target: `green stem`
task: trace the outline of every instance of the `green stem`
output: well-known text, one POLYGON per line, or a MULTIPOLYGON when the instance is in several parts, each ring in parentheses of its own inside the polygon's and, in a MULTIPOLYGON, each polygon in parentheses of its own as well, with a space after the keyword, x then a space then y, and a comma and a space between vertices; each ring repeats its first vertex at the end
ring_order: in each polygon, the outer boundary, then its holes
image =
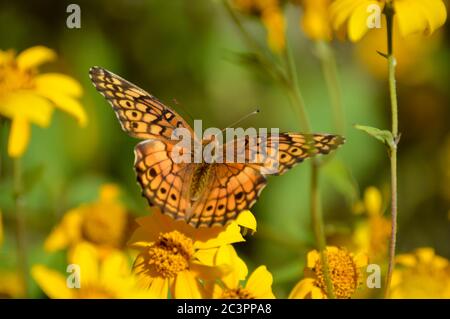
POLYGON ((317 161, 313 160, 312 162, 311 179, 311 208, 312 222, 314 230, 317 245, 320 252, 320 257, 323 269, 324 277, 326 286, 327 294, 330 299, 335 299, 334 289, 330 274, 328 261, 328 257, 326 251, 326 238, 324 228, 323 217, 320 197, 319 182, 319 167, 317 161))
POLYGON ((298 118, 301 128, 305 133, 311 133, 311 127, 305 105, 304 99, 299 89, 298 79, 295 64, 288 44, 286 44, 285 56, 287 73, 287 80, 285 81, 286 85, 285 87, 290 98, 290 104, 294 112, 298 118))
MULTIPOLYGON (((332 282, 329 270, 326 249, 326 240, 320 196, 319 181, 319 174, 320 166, 318 161, 314 158, 312 158, 311 165, 311 177, 310 181, 311 189, 311 194, 310 203, 312 223, 314 231, 317 247, 320 252, 326 286, 327 294, 330 299, 335 299, 335 296, 332 282)), ((305 106, 304 100, 299 88, 295 63, 291 53, 289 45, 286 40, 286 46, 285 55, 288 78, 288 84, 287 88, 293 108, 298 117, 303 130, 307 133, 311 133, 311 128, 305 106)))
POLYGON ((21 166, 20 163, 20 158, 13 159, 13 193, 15 209, 15 233, 17 249, 18 264, 25 293, 25 298, 29 297, 28 296, 28 262, 27 258, 26 235, 25 223, 23 211, 22 176, 21 166))
POLYGON ((242 24, 235 12, 231 7, 228 0, 223 0, 222 2, 224 6, 230 17, 239 30, 243 37, 248 47, 251 48, 259 62, 263 65, 265 70, 278 81, 286 85, 285 81, 286 81, 285 77, 282 71, 279 66, 273 63, 259 43, 253 39, 251 35, 247 31, 242 24))
POLYGON ((316 46, 319 57, 330 98, 333 113, 334 123, 338 134, 344 134, 345 130, 345 126, 344 109, 342 103, 341 87, 339 83, 337 67, 335 57, 333 51, 328 42, 322 41, 316 42, 316 46))
POLYGON ((388 67, 390 99, 391 104, 392 128, 392 134, 394 138, 394 142, 390 149, 391 191, 391 236, 389 250, 389 256, 388 269, 386 277, 385 292, 385 298, 389 298, 389 291, 393 272, 395 265, 396 242, 397 234, 397 158, 398 128, 398 105, 396 87, 395 71, 396 61, 393 52, 393 43, 392 39, 393 33, 393 19, 394 11, 391 3, 388 2, 385 11, 387 23, 388 67))

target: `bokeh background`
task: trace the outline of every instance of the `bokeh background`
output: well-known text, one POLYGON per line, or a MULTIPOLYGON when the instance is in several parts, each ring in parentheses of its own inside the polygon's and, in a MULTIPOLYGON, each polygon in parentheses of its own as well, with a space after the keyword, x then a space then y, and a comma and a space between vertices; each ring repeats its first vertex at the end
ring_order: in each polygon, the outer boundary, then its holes
MULTIPOLYGON (((139 1, 77 1, 81 8, 81 29, 68 29, 66 7, 72 1, 0 1, 0 48, 20 51, 34 45, 44 45, 58 51, 58 62, 45 66, 42 70, 57 70, 75 77, 84 87, 83 105, 89 117, 89 125, 82 129, 65 113, 55 112, 50 129, 33 128, 31 143, 22 161, 27 191, 24 200, 26 204, 27 246, 31 264, 40 263, 64 271, 66 263, 64 252, 48 254, 42 249, 45 238, 67 210, 97 198, 99 186, 106 182, 116 183, 122 187, 124 200, 135 216, 148 214, 148 208, 135 181, 133 148, 138 141, 123 133, 111 108, 90 83, 87 70, 95 64, 113 71, 150 92, 172 107, 192 124, 194 118, 203 120, 204 126, 225 127, 259 106, 261 113, 241 123, 243 127, 279 127, 281 131, 300 131, 284 91, 265 73, 242 62, 236 57, 248 49, 220 1, 203 0, 139 1)), ((406 252, 422 246, 434 247, 439 255, 450 258, 450 192, 449 69, 449 24, 426 41, 419 40, 397 46, 401 141, 399 156, 399 223, 398 252, 406 252)), ((387 207, 389 195, 389 160, 382 144, 352 126, 357 123, 388 129, 390 124, 385 62, 375 51, 385 44, 374 34, 356 45, 339 41, 332 42, 336 56, 345 115, 345 134, 348 142, 325 167, 320 177, 326 227, 330 240, 350 235, 358 219, 353 208, 369 185, 380 189, 387 207)), ((303 164, 281 177, 272 177, 258 202, 252 210, 258 220, 258 232, 236 247, 251 269, 264 263, 274 276, 274 291, 277 296, 286 296, 301 276, 306 253, 314 244, 309 211, 309 183, 310 165, 303 164)), ((298 68, 299 81, 314 132, 336 133, 330 102, 315 45, 305 37, 299 25, 302 13, 298 7, 288 3, 285 10, 288 23, 287 32, 298 68)), ((4 240, 0 250, 0 272, 15 271, 17 263, 13 230, 14 214, 12 196, 11 164, 6 153, 8 126, 3 124, 0 131, 0 206, 3 213, 4 240)), ((265 31, 258 18, 244 17, 244 25, 265 46, 265 31)), ((45 297, 30 278, 32 297, 45 297)))

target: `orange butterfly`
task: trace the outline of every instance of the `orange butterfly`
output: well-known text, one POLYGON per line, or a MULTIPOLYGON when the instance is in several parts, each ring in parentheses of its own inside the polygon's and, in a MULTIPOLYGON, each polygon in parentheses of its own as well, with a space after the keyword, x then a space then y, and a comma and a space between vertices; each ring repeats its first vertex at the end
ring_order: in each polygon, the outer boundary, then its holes
MULTIPOLYGON (((100 67, 91 67, 90 77, 97 90, 110 102, 118 118, 123 130, 133 137, 146 140, 135 146, 135 168, 142 193, 151 206, 156 205, 166 214, 177 220, 183 220, 195 227, 211 227, 215 225, 224 225, 235 219, 240 212, 253 206, 267 182, 264 169, 271 165, 268 157, 257 163, 205 163, 177 163, 170 157, 177 141, 172 140, 172 133, 178 128, 186 128, 191 134, 193 143, 198 142, 193 130, 183 118, 150 94, 118 76, 100 67)), ((275 137, 269 136, 266 144, 270 154, 276 154, 277 166, 276 176, 282 174, 304 159, 317 154, 327 154, 345 142, 341 136, 325 134, 315 134, 307 135, 296 133, 282 133, 275 137)), ((242 150, 236 149, 237 154, 244 152, 247 157, 256 152, 252 149, 255 144, 249 143, 250 137, 245 137, 242 150)), ((224 152, 232 146, 225 144, 222 151, 224 152)), ((262 140, 256 137, 257 145, 262 140)), ((200 144, 207 144, 211 141, 204 141, 200 144)), ((240 143, 232 143, 235 148, 240 143)))

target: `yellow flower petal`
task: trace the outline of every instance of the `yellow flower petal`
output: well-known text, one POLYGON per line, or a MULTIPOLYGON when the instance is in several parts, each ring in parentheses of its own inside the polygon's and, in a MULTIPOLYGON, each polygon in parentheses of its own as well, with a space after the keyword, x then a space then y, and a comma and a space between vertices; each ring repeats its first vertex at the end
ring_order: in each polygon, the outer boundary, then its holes
POLYGON ((154 277, 149 288, 149 292, 157 298, 160 299, 167 299, 168 295, 169 287, 169 282, 167 279, 160 277, 154 277))
POLYGON ((44 243, 44 247, 45 251, 49 252, 53 252, 62 249, 67 248, 68 246, 77 242, 81 239, 81 225, 83 217, 82 216, 84 211, 83 208, 77 208, 72 210, 71 210, 65 214, 60 224, 56 225, 47 238, 44 243))
POLYGON ((382 197, 380 191, 375 187, 369 187, 365 190, 364 197, 364 201, 368 215, 370 216, 374 216, 381 215, 382 205, 382 197))
POLYGON ((100 200, 107 201, 113 201, 118 198, 118 197, 120 194, 120 188, 115 184, 105 184, 101 186, 100 191, 100 200))
POLYGON ((222 278, 222 282, 225 284, 228 289, 235 289, 239 287, 240 281, 245 279, 248 273, 248 269, 245 263, 237 254, 233 246, 231 245, 226 245, 220 247, 217 252, 216 259, 216 265, 229 265, 231 269, 230 273, 226 276, 222 278))
POLYGON ((408 0, 410 1, 395 1, 396 17, 398 21, 400 32, 404 37, 410 34, 421 32, 427 29, 428 23, 425 15, 420 10, 420 8, 415 1, 408 0))
POLYGON ((333 26, 336 30, 340 29, 345 22, 345 21, 349 19, 353 11, 359 6, 363 4, 367 4, 368 0, 337 0, 332 3, 330 7, 330 16, 332 20, 333 26))
POLYGON ((445 5, 441 0, 431 0, 424 2, 419 0, 417 3, 422 9, 422 10, 427 17, 428 23, 428 28, 425 32, 428 36, 444 24, 447 18, 447 13, 445 5))
MULTIPOLYGON (((240 228, 236 222, 232 222, 221 231, 217 236, 207 240, 206 242, 200 241, 196 241, 194 244, 195 248, 200 249, 205 249, 217 247, 227 244, 241 242, 245 241, 240 232, 240 228)), ((218 229, 222 228, 217 227, 218 229)))
POLYGON ((15 55, 13 50, 8 50, 4 51, 0 50, 0 64, 4 64, 8 63, 13 60, 15 55))
POLYGON ((43 96, 47 98, 55 104, 55 106, 59 108, 70 115, 76 118, 80 126, 85 126, 87 123, 87 115, 80 102, 76 99, 57 91, 53 91, 43 90, 37 89, 37 91, 43 96))
POLYGON ((63 74, 55 73, 45 73, 47 74, 36 75, 35 80, 36 89, 41 92, 59 92, 62 94, 68 95, 72 97, 80 97, 83 91, 80 83, 73 79, 73 78, 63 74))
POLYGON ((42 64, 56 59, 56 53, 52 50, 46 47, 42 46, 36 46, 27 49, 21 52, 17 57, 17 63, 18 67, 24 70, 32 68, 37 67, 42 64))
POLYGON ((226 265, 210 266, 195 262, 190 264, 190 270, 192 274, 193 275, 198 278, 203 279, 201 280, 213 281, 217 280, 219 278, 223 278, 227 273, 228 275, 231 271, 231 267, 228 265, 226 265))
POLYGON ((100 271, 101 277, 101 281, 107 283, 114 285, 120 278, 129 272, 130 267, 129 266, 128 260, 122 252, 116 251, 107 255, 107 257, 103 260, 100 271))
POLYGON ((10 271, 0 270, 0 294, 3 299, 12 298, 24 298, 25 294, 25 288, 23 282, 22 277, 19 272, 15 271, 10 271))
POLYGON ((426 248, 420 248, 416 249, 416 254, 419 259, 420 262, 425 263, 429 263, 434 259, 435 255, 434 249, 432 248, 424 247, 426 248))
POLYGON ((81 286, 88 285, 94 283, 98 280, 99 276, 98 254, 94 246, 87 243, 78 243, 75 247, 69 254, 69 259, 71 263, 80 265, 80 278, 81 286))
POLYGON ((400 32, 403 36, 405 36, 416 33, 423 33, 428 35, 444 24, 447 16, 445 5, 441 0, 428 0, 425 2, 421 0, 396 0, 394 3, 396 14, 398 20, 400 32))
POLYGON ((273 278, 271 273, 267 270, 266 266, 260 266, 251 274, 246 284, 245 288, 249 291, 255 296, 260 296, 262 295, 267 296, 271 296, 268 298, 275 298, 272 292, 272 288, 273 278))
POLYGON ((199 284, 193 275, 188 271, 183 271, 177 275, 175 280, 174 297, 178 299, 198 299, 202 297, 199 284))
POLYGON ((324 40, 328 41, 331 40, 332 36, 328 9, 331 2, 330 0, 303 0, 304 13, 301 22, 301 26, 306 35, 310 38, 314 40, 324 40))
POLYGON ((396 259, 396 263, 400 264, 400 265, 412 267, 416 265, 417 263, 415 256, 408 254, 404 254, 396 256, 395 261, 396 259))
POLYGON ((361 4, 355 8, 349 20, 348 27, 348 35, 350 40, 354 42, 358 41, 365 35, 368 30, 367 21, 370 13, 366 12, 369 5, 379 5, 378 1, 369 1, 361 4))
POLYGON ((32 123, 36 124, 42 127, 46 127, 49 125, 53 109, 52 104, 46 99, 30 91, 20 91, 8 94, 0 100, 0 114, 11 119, 19 116, 27 119, 32 123))
POLYGON ((321 288, 313 286, 311 290, 311 299, 327 299, 327 296, 321 288))
POLYGON ((138 227, 131 237, 128 243, 131 245, 138 242, 151 242, 156 241, 160 233, 170 232, 175 229, 177 229, 177 225, 181 222, 176 223, 169 217, 164 215, 157 210, 155 210, 151 215, 143 217, 137 218, 136 221, 141 227, 138 227))
POLYGON ((207 265, 211 266, 215 264, 216 257, 218 250, 217 248, 212 248, 208 249, 205 249, 197 250, 194 255, 194 259, 205 265, 207 265))
POLYGON ((282 13, 279 8, 275 7, 264 10, 261 19, 267 30, 267 39, 269 46, 275 53, 279 53, 283 51, 285 47, 285 22, 284 17, 282 13))
POLYGON ((246 211, 242 211, 238 216, 236 220, 236 223, 241 226, 249 229, 253 231, 254 232, 256 232, 257 226, 256 218, 255 217, 249 210, 244 210, 246 211))
POLYGON ((66 278, 61 274, 55 271, 49 269, 44 266, 40 265, 36 265, 32 267, 31 272, 32 276, 37 283, 44 292, 49 298, 58 299, 69 299, 74 297, 75 289, 71 289, 67 287, 66 278))
MULTIPOLYGON (((133 233, 130 238, 127 245, 133 248, 137 249, 144 248, 148 246, 149 242, 153 242, 157 240, 158 236, 158 233, 151 232, 145 227, 138 227, 133 233)), ((136 221, 139 223, 139 217, 136 221)), ((160 232, 163 233, 163 231, 160 232)))
POLYGON ((355 264, 358 268, 360 268, 364 267, 368 265, 368 260, 369 262, 368 256, 364 253, 359 253, 353 257, 355 264))
POLYGON ((314 282, 315 280, 311 278, 305 278, 298 282, 294 288, 292 290, 288 298, 291 299, 305 299, 311 292, 314 287, 314 282))
POLYGON ((313 268, 315 266, 316 262, 320 260, 320 255, 318 251, 316 250, 312 250, 307 253, 307 265, 305 265, 309 268, 313 268))
POLYGON ((10 157, 17 158, 22 156, 26 149, 29 142, 30 136, 30 125, 27 119, 23 117, 15 117, 12 121, 9 137, 8 144, 8 154, 10 157))

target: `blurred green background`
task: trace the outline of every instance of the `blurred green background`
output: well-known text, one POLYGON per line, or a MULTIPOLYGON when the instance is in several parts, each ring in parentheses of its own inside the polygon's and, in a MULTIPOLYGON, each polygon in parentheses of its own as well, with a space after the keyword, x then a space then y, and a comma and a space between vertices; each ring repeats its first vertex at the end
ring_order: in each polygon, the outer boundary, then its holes
MULTIPOLYGON (((33 128, 31 143, 23 159, 28 188, 25 198, 28 246, 31 263, 44 263, 63 270, 64 254, 45 254, 41 245, 51 229, 68 209, 97 198, 98 188, 103 182, 116 182, 123 188, 127 203, 137 215, 148 214, 146 203, 135 180, 133 148, 138 141, 123 133, 111 108, 90 83, 88 71, 91 66, 97 65, 113 71, 158 97, 192 123, 190 116, 204 121, 202 126, 225 127, 259 106, 261 113, 242 123, 244 127, 279 127, 281 131, 298 131, 299 127, 285 94, 263 71, 241 64, 235 55, 248 50, 220 1, 202 0, 139 1, 77 1, 81 8, 81 29, 67 29, 66 24, 66 7, 72 1, 0 1, 0 48, 20 51, 34 45, 44 45, 58 51, 59 61, 46 66, 42 70, 57 70, 75 77, 84 87, 83 105, 88 114, 89 126, 80 129, 73 119, 61 112, 55 112, 50 129, 33 128)), ((399 225, 398 252, 405 252, 421 246, 433 246, 441 256, 450 258, 450 234, 449 213, 450 191, 449 82, 449 30, 446 24, 437 49, 427 57, 433 64, 433 76, 412 84, 399 84, 401 146, 399 156, 399 225)), ((374 77, 358 60, 352 44, 336 41, 335 46, 345 110, 345 133, 347 143, 324 169, 321 178, 322 197, 327 230, 346 232, 355 220, 351 207, 368 185, 378 186, 388 199, 389 164, 384 147, 374 139, 353 128, 354 123, 389 128, 389 106, 386 80, 374 77)), ((258 232, 236 247, 251 269, 264 263, 274 275, 275 295, 285 296, 301 276, 305 254, 314 244, 309 212, 309 165, 303 164, 281 177, 272 177, 258 202, 252 210, 258 220, 258 232)), ((336 133, 329 98, 320 64, 315 53, 315 47, 303 34, 299 27, 300 9, 289 4, 285 9, 288 22, 288 35, 297 64, 300 84, 314 132, 336 133)), ((3 125, 0 132, 0 205, 4 216, 5 240, 0 250, 0 269, 15 270, 16 260, 12 230, 13 212, 11 189, 11 165, 5 150, 8 128, 3 125)), ((257 19, 244 18, 246 27, 265 45, 265 31, 257 19)), ((42 297, 41 293, 35 285, 33 297, 42 297)))

